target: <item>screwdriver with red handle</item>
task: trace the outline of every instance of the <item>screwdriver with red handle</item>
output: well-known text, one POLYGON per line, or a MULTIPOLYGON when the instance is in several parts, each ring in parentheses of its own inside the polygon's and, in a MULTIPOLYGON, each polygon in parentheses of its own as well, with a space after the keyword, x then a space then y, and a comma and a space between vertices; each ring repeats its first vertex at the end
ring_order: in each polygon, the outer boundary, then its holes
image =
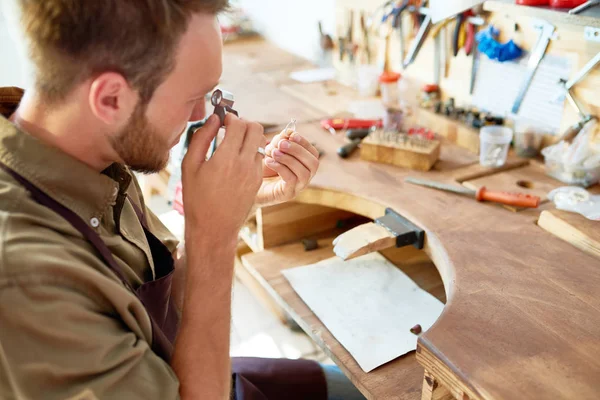
POLYGON ((492 191, 482 187, 477 190, 472 190, 461 186, 449 185, 434 181, 409 177, 404 180, 409 183, 441 190, 448 191, 460 194, 472 196, 479 201, 488 201, 517 207, 532 208, 538 208, 540 201, 540 197, 521 193, 516 193, 492 191))

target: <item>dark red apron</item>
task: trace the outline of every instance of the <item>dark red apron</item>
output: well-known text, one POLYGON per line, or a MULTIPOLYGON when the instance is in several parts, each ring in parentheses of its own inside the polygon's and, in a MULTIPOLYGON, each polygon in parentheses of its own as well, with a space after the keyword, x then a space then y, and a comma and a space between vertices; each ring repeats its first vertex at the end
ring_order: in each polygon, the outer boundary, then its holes
MULTIPOLYGON (((28 190, 36 202, 49 208, 63 217, 93 245, 113 272, 117 275, 124 285, 135 294, 144 306, 150 318, 152 329, 152 350, 166 362, 170 364, 174 344, 179 325, 179 319, 171 295, 171 286, 174 269, 174 262, 171 253, 165 245, 148 229, 144 213, 131 199, 127 198, 133 207, 144 230, 151 252, 155 267, 156 280, 144 283, 136 290, 131 287, 109 249, 96 232, 91 228, 76 214, 47 195, 30 182, 0 162, 0 167, 8 173, 28 190)), ((232 358, 233 392, 236 400, 327 400, 327 387, 323 371, 317 362, 305 360, 268 359, 252 358, 232 358)))

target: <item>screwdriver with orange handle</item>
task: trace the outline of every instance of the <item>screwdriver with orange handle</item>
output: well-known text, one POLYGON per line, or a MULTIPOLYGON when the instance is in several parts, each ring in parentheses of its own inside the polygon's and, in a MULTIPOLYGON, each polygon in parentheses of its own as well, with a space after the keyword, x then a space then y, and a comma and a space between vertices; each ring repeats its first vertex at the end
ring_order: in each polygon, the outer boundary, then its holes
POLYGON ((434 181, 409 177, 404 180, 409 183, 441 190, 457 193, 474 197, 477 201, 488 201, 517 207, 530 208, 538 208, 540 201, 540 197, 521 193, 516 193, 491 191, 484 187, 482 187, 477 190, 472 190, 461 186, 449 185, 434 181))

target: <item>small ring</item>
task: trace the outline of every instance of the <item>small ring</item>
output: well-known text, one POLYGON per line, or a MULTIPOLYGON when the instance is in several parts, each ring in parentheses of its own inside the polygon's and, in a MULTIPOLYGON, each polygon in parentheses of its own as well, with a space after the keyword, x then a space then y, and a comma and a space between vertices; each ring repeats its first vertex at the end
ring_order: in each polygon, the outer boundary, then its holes
POLYGON ((264 158, 266 155, 265 148, 261 147, 258 147, 257 152, 263 156, 264 158))

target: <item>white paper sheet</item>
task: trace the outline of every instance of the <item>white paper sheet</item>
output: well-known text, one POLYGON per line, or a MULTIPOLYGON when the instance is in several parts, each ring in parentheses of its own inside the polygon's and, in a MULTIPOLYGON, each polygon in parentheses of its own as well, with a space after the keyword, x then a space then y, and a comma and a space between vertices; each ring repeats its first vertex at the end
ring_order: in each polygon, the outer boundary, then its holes
POLYGON ((417 286, 409 277, 378 253, 373 253, 348 261, 343 261, 336 257, 312 265, 285 270, 283 273, 298 294, 342 345, 347 349, 364 371, 368 372, 398 357, 416 349, 417 337, 409 330, 419 323, 424 332, 432 326, 442 312, 444 305, 437 299, 417 286))
MULTIPOLYGON (((560 83, 560 79, 569 79, 572 69, 572 61, 567 57, 561 57, 547 54, 542 61, 525 96, 518 114, 519 118, 525 120, 550 133, 559 133, 565 104, 565 92, 560 83)), ((527 72, 527 64, 529 57, 528 53, 518 61, 501 63, 490 59, 482 53, 479 58, 479 63, 473 97, 473 102, 479 109, 492 112, 499 115, 509 115, 527 72)))

